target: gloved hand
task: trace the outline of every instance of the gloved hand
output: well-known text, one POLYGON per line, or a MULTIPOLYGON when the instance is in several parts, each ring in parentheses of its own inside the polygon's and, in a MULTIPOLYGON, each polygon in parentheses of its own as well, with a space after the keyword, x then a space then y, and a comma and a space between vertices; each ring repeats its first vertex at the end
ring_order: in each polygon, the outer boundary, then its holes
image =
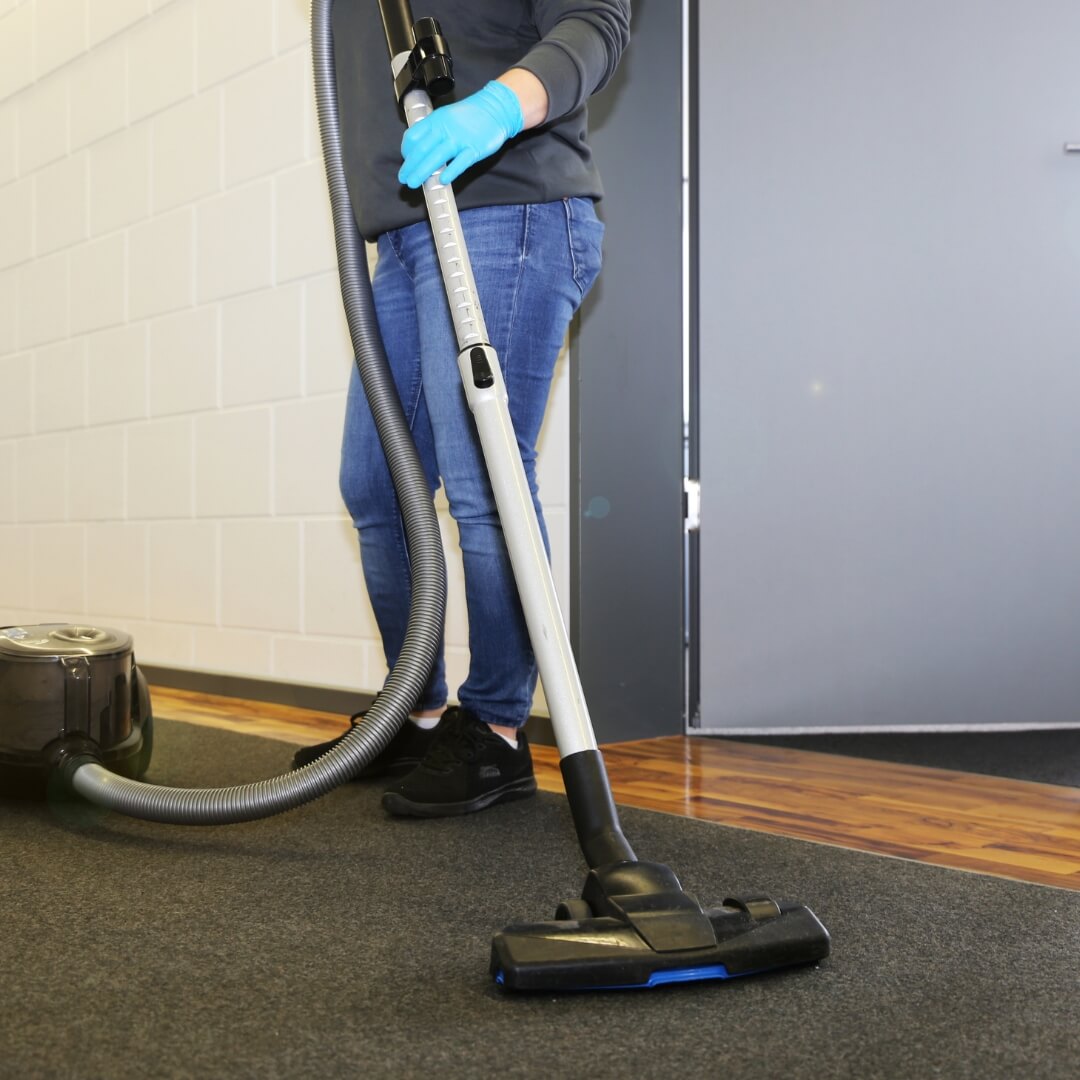
POLYGON ((522 130, 524 117, 517 95, 503 83, 491 81, 479 91, 461 101, 438 108, 407 130, 402 141, 403 164, 398 175, 399 181, 411 188, 419 188, 432 174, 445 165, 439 179, 442 184, 449 184, 476 162, 496 152, 504 143, 522 130))

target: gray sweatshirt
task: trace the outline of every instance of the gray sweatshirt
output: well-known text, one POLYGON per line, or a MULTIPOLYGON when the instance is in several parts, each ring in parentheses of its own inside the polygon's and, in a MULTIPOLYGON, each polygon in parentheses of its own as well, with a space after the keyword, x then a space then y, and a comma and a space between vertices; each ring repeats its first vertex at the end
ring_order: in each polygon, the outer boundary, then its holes
MULTIPOLYGON (((608 82, 629 39, 630 0, 412 0, 413 18, 437 18, 454 60, 455 90, 435 104, 466 98, 511 67, 523 67, 542 81, 551 102, 547 122, 512 139, 497 153, 475 165, 453 184, 460 210, 481 206, 544 202, 573 196, 602 197, 601 181, 587 142, 587 98, 608 82)), ((345 171, 353 210, 361 233, 369 241, 384 231, 421 221, 425 215, 422 193, 402 186, 397 179, 404 122, 395 98, 387 48, 377 0, 336 0, 332 20, 345 171)))

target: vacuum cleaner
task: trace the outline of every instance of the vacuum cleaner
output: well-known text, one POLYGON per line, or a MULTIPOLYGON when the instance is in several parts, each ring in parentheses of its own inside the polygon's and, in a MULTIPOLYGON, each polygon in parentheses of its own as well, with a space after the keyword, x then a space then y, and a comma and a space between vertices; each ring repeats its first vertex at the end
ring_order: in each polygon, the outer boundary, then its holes
POLYGON ((131 635, 115 629, 67 624, 0 628, 0 722, 4 734, 0 750, 0 793, 25 798, 45 795, 63 747, 69 753, 79 746, 115 773, 135 779, 146 773, 152 755, 153 725, 148 684, 135 662, 131 635))
MULTIPOLYGON (((401 506, 413 572, 413 592, 402 654, 364 720, 315 762, 276 778, 227 788, 182 789, 141 782, 151 758, 153 724, 150 697, 127 634, 109 628, 59 624, 0 629, 0 793, 39 792, 58 782, 92 803, 138 818, 174 824, 217 825, 264 818, 315 799, 355 775, 386 747, 419 697, 435 658, 445 616, 445 568, 437 518, 393 383, 377 327, 364 245, 352 215, 343 171, 331 25, 332 0, 312 0, 312 27, 316 99, 333 218, 342 294, 354 352, 401 506)), ((458 365, 481 443, 547 699, 575 830, 589 870, 580 897, 558 904, 553 920, 509 926, 493 939, 489 969, 496 983, 512 991, 557 991, 652 987, 668 983, 721 979, 817 961, 829 954, 829 934, 808 907, 763 896, 730 897, 708 910, 685 892, 670 867, 637 859, 622 831, 600 751, 597 746, 513 431, 499 363, 487 337, 453 193, 434 176, 424 184, 424 193, 460 349, 458 365)), ((439 24, 427 18, 414 22, 407 0, 380 0, 394 86, 409 125, 431 113, 432 99, 453 87, 453 60, 439 24)))

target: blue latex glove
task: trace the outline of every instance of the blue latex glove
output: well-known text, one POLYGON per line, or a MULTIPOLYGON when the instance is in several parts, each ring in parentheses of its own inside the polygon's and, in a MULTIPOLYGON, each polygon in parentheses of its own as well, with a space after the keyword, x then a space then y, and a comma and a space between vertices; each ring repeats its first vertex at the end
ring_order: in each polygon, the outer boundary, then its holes
POLYGON ((516 94, 503 83, 491 81, 479 91, 460 101, 439 108, 406 130, 401 146, 404 162, 398 174, 399 181, 411 188, 419 188, 432 175, 445 165, 439 179, 442 184, 449 184, 476 162, 493 154, 507 141, 522 130, 524 119, 521 106, 516 94))

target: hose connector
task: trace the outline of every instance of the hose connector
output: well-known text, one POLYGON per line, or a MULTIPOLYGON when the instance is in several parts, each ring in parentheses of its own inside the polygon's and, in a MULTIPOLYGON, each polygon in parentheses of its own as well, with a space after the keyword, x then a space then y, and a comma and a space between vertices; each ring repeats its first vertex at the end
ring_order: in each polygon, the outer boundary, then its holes
POLYGON ((81 767, 88 764, 103 764, 98 745, 87 736, 79 733, 74 733, 65 736, 51 744, 47 751, 49 762, 54 774, 60 778, 65 789, 74 790, 74 774, 81 767))

